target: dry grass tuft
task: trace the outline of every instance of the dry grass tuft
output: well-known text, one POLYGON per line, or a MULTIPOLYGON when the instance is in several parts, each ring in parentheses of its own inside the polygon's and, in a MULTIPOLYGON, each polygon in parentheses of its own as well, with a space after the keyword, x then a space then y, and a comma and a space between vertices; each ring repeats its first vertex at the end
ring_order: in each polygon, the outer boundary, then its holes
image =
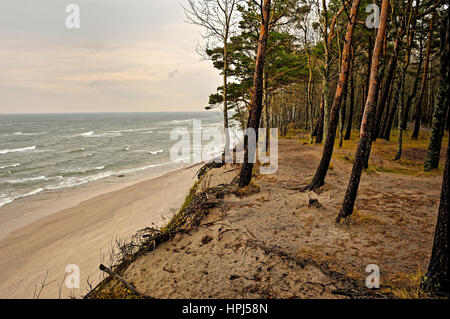
POLYGON ((252 180, 248 186, 242 188, 238 188, 235 192, 235 195, 241 198, 244 197, 254 194, 259 193, 261 189, 259 185, 258 185, 252 180))
POLYGON ((354 208, 352 215, 345 219, 344 222, 352 224, 361 224, 376 223, 380 223, 380 221, 377 217, 370 215, 364 214, 360 211, 358 209, 354 208))
POLYGON ((420 266, 415 273, 397 273, 392 276, 388 281, 388 287, 382 290, 384 291, 382 292, 391 293, 398 298, 405 299, 416 299, 423 298, 428 296, 426 292, 421 288, 421 284, 424 277, 424 272, 421 271, 420 266))

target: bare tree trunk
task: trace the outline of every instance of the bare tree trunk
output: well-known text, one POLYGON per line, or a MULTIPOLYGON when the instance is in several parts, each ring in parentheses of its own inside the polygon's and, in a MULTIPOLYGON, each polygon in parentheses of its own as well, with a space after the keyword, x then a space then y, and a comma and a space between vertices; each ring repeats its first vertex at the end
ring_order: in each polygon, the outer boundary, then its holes
POLYGON ((319 108, 319 117, 317 125, 316 144, 321 144, 323 140, 324 120, 324 95, 322 94, 321 100, 319 108))
MULTIPOLYGON (((263 75, 265 62, 267 41, 268 37, 271 0, 264 0, 261 10, 261 22, 256 60, 253 87, 252 98, 250 103, 249 118, 247 128, 254 129, 258 140, 258 131, 262 109, 263 91, 263 75)), ((249 162, 249 146, 248 142, 245 151, 244 162, 242 166, 240 174, 239 185, 241 188, 249 185, 252 177, 253 164, 251 160, 249 162)), ((246 137, 247 141, 248 141, 247 135, 246 137)))
POLYGON ((328 12, 326 2, 326 0, 322 0, 322 5, 324 21, 323 23, 324 43, 324 57, 323 76, 322 80, 323 92, 323 117, 322 119, 323 123, 322 128, 323 128, 321 133, 320 144, 324 138, 326 138, 329 120, 329 104, 328 100, 329 96, 329 90, 328 86, 329 80, 329 73, 328 66, 329 68, 330 58, 328 44, 328 12))
POLYGON ((420 93, 418 101, 416 105, 415 119, 415 123, 414 130, 412 136, 413 139, 417 139, 419 134, 422 115, 422 107, 425 90, 426 85, 429 66, 431 47, 433 36, 433 24, 435 15, 434 11, 430 21, 428 37, 427 47, 424 65, 421 87, 420 93))
POLYGON ((450 286, 449 285, 449 251, 450 243, 448 230, 449 230, 450 195, 450 177, 449 173, 450 159, 450 139, 449 141, 441 194, 441 198, 437 224, 431 258, 425 280, 422 286, 425 290, 433 292, 439 292, 448 294, 450 286))
POLYGON ((352 214, 359 186, 362 171, 366 156, 366 150, 371 142, 370 135, 372 131, 374 110, 376 107, 375 103, 376 95, 376 89, 379 75, 378 73, 380 58, 385 37, 389 5, 389 0, 383 0, 382 5, 380 19, 380 24, 375 43, 371 67, 369 91, 365 107, 361 128, 360 139, 356 153, 351 176, 348 186, 343 204, 338 216, 335 222, 340 222, 340 220, 352 214))
POLYGON ((393 89, 395 85, 395 78, 393 78, 390 85, 388 97, 386 103, 386 113, 385 111, 382 119, 379 133, 380 137, 383 136, 384 138, 384 133, 386 130, 387 124, 389 120, 390 114, 390 102, 392 98, 392 95, 393 89))
MULTIPOLYGON (((399 51, 400 51, 402 39, 403 39, 404 31, 403 24, 398 28, 396 40, 394 44, 394 48, 389 62, 386 74, 381 91, 380 96, 377 102, 376 113, 376 120, 374 132, 374 136, 378 136, 384 131, 380 131, 381 119, 384 111, 386 107, 388 97, 392 82, 393 82, 397 66, 399 51)), ((390 128, 389 133, 390 135, 390 128)))
MULTIPOLYGON (((449 173, 450 159, 450 140, 449 140, 443 181, 441 195, 441 199, 432 253, 429 266, 423 286, 424 289, 433 292, 440 292, 448 295, 450 286, 449 285, 449 253, 450 241, 449 232, 450 194, 450 177, 449 173)), ((440 60, 441 64, 440 69, 440 83, 438 103, 436 109, 443 108, 448 110, 450 106, 449 91, 450 81, 449 81, 450 33, 450 12, 448 8, 442 20, 441 27, 441 53, 440 60)), ((436 128, 436 134, 440 134, 440 127, 436 127, 438 123, 434 123, 436 128)))
MULTIPOLYGON (((313 72, 311 62, 311 58, 309 52, 308 53, 308 65, 309 75, 307 87, 307 107, 309 111, 309 117, 310 135, 310 139, 309 144, 313 144, 314 140, 313 139, 314 130, 313 113, 313 105, 311 99, 311 89, 313 76, 313 72)), ((305 41, 306 39, 306 32, 305 34, 305 41)))
POLYGON ((223 73, 223 106, 224 128, 225 140, 224 153, 225 158, 229 154, 230 150, 230 137, 229 132, 228 109, 228 55, 228 35, 227 35, 224 42, 224 53, 223 58, 224 62, 223 73))
MULTIPOLYGON (((405 58, 404 65, 405 73, 408 68, 410 63, 411 49, 412 51, 413 42, 416 29, 416 24, 417 20, 416 18, 420 4, 420 0, 417 0, 414 7, 414 10, 411 10, 411 18, 409 19, 411 22, 411 26, 408 30, 408 41, 407 52, 405 58)), ((407 102, 404 112, 403 118, 401 120, 401 127, 402 131, 407 129, 407 124, 410 106, 407 102)), ((410 2, 411 4, 412 6, 412 2, 410 2)), ((421 56, 421 51, 420 54, 421 56)), ((402 96, 403 98, 403 93, 402 96)))
MULTIPOLYGON (((384 138, 388 141, 390 141, 391 132, 395 117, 395 116, 397 112, 400 96, 401 83, 397 83, 395 87, 395 93, 390 114, 389 115, 388 121, 386 125, 386 129, 384 134, 384 138)), ((396 82, 401 82, 401 79, 398 81, 396 82)))
POLYGON ((420 39, 419 56, 418 67, 416 76, 414 82, 412 91, 410 95, 408 96, 405 108, 405 113, 402 122, 402 129, 406 131, 407 127, 409 116, 410 111, 413 100, 417 94, 417 90, 418 86, 421 76, 420 77, 423 60, 423 53, 422 42, 420 39))
POLYGON ((347 127, 345 135, 344 140, 350 140, 351 136, 352 127, 354 110, 354 102, 355 92, 354 85, 355 87, 354 78, 354 49, 352 46, 352 57, 349 76, 350 86, 350 95, 349 97, 350 107, 348 120, 347 127))
POLYGON ((350 50, 353 38, 353 35, 356 23, 357 13, 360 2, 360 0, 353 0, 350 15, 350 20, 347 26, 347 29, 345 43, 343 48, 342 61, 342 65, 333 105, 331 109, 330 120, 324 148, 322 158, 312 181, 305 189, 313 190, 319 188, 324 185, 325 178, 327 174, 333 151, 336 135, 337 126, 339 117, 339 112, 343 97, 343 90, 347 82, 349 69, 350 57, 350 50))
POLYGON ((446 19, 442 19, 440 31, 441 46, 440 61, 440 70, 439 87, 437 101, 433 115, 431 135, 427 154, 424 166, 425 171, 429 171, 438 168, 439 164, 442 140, 443 139, 446 116, 450 119, 450 113, 448 116, 447 114, 449 110, 450 80, 449 76, 450 42, 450 32, 448 24, 450 24, 450 20, 447 13, 446 19))
POLYGON ((266 140, 265 138, 266 147, 266 151, 269 152, 270 144, 270 108, 268 96, 267 87, 268 77, 267 73, 265 73, 264 78, 264 98, 265 112, 266 140))

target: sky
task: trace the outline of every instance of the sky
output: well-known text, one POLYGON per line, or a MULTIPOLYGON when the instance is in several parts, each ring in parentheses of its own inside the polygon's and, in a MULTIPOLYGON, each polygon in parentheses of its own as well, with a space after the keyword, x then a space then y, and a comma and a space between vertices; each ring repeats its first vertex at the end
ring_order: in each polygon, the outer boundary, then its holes
POLYGON ((201 39, 199 27, 186 24, 182 5, 186 0, 2 0, 0 4, 0 113, 132 112, 189 111, 202 111, 207 104, 209 94, 215 91, 221 82, 219 71, 213 68, 210 61, 202 61, 196 50, 197 44, 201 39), (66 28, 66 7, 70 4, 77 4, 80 10, 80 29, 66 28))

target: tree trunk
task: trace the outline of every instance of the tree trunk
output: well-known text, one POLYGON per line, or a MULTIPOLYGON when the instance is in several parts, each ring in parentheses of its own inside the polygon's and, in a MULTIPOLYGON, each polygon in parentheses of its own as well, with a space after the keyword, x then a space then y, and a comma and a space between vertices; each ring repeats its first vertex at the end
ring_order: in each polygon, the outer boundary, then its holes
POLYGON ((387 125, 390 115, 391 111, 390 110, 390 102, 392 98, 392 95, 393 89, 395 85, 395 76, 391 82, 391 85, 390 85, 388 97, 386 103, 386 112, 384 112, 383 118, 382 120, 380 129, 379 134, 380 136, 378 137, 384 137, 384 133, 386 130, 387 125))
MULTIPOLYGON (((256 142, 258 139, 258 131, 262 109, 263 91, 263 74, 265 62, 267 41, 268 35, 271 0, 264 0, 261 10, 261 24, 260 28, 258 46, 256 58, 253 86, 252 98, 250 103, 249 118, 247 128, 254 129, 256 134, 256 142)), ((244 162, 240 174, 239 185, 241 188, 249 185, 252 177, 253 163, 251 158, 249 161, 249 147, 255 147, 257 145, 251 146, 247 144, 245 149, 244 162)), ((247 142, 249 138, 246 136, 247 142)))
MULTIPOLYGON (((441 195, 441 199, 432 253, 430 262, 426 277, 423 286, 427 291, 436 292, 449 293, 449 253, 450 241, 448 232, 449 228, 450 196, 450 178, 449 174, 450 158, 450 139, 449 141, 441 195)), ((440 82, 438 101, 433 122, 433 129, 435 134, 441 134, 444 119, 437 119, 438 114, 442 109, 448 110, 450 106, 449 93, 450 80, 449 82, 450 32, 450 12, 448 7, 446 13, 442 20, 441 29, 440 82)), ((436 137, 436 147, 441 147, 437 143, 436 137)))
MULTIPOLYGON (((380 97, 377 102, 376 113, 376 119, 374 131, 374 135, 378 137, 384 132, 380 131, 381 119, 387 103, 388 97, 392 82, 393 82, 397 66, 398 57, 404 33, 403 24, 398 28, 396 40, 394 44, 394 48, 391 56, 389 62, 385 78, 381 90, 380 97)), ((390 128, 389 133, 390 135, 390 128)))
POLYGON ((349 97, 350 107, 348 119, 347 127, 345 135, 344 140, 350 140, 351 136, 352 127, 354 110, 354 104, 355 92, 354 85, 355 87, 354 78, 354 59, 353 61, 354 54, 354 50, 352 46, 352 59, 350 69, 349 79, 350 83, 350 95, 349 97))
POLYGON ((343 146, 344 134, 344 130, 346 117, 347 101, 347 87, 348 85, 346 84, 343 90, 344 90, 341 108, 340 116, 339 133, 340 133, 339 138, 339 147, 341 147, 343 146))
POLYGON ((320 102, 319 113, 319 117, 317 125, 316 144, 321 144, 323 140, 324 120, 324 99, 325 99, 323 94, 322 93, 321 104, 320 102))
POLYGON ((408 96, 405 108, 405 113, 402 122, 402 129, 405 130, 407 129, 408 120, 412 102, 416 95, 418 86, 421 76, 420 77, 423 60, 423 54, 422 41, 420 41, 419 53, 419 57, 417 73, 414 81, 413 88, 413 89, 410 95, 408 96))
MULTIPOLYGON (((313 144, 314 141, 313 136, 314 132, 313 111, 313 105, 311 99, 311 89, 313 76, 313 72, 311 62, 311 58, 309 52, 307 53, 308 57, 308 64, 309 76, 307 86, 307 102, 306 104, 308 109, 308 113, 310 130, 310 139, 309 144, 313 144)), ((306 42, 306 31, 305 33, 305 44, 306 42)))
POLYGON ((270 144, 270 108, 268 96, 267 87, 268 77, 267 72, 264 76, 264 95, 265 115, 266 137, 265 142, 266 148, 266 152, 269 152, 270 144))
POLYGON ((419 99, 416 105, 415 119, 415 123, 414 130, 412 136, 413 139, 418 139, 419 134, 422 115, 422 107, 425 90, 426 85, 429 66, 430 54, 433 35, 433 25, 435 13, 434 11, 430 21, 428 37, 427 47, 424 66, 422 78, 420 94, 419 99))
POLYGON ((383 0, 382 5, 380 19, 380 24, 375 43, 371 66, 370 79, 370 83, 368 95, 366 102, 361 128, 360 139, 357 149, 350 179, 343 204, 338 216, 335 222, 340 222, 340 220, 352 214, 358 190, 363 167, 366 157, 366 151, 371 142, 370 135, 372 131, 372 126, 374 121, 373 117, 375 113, 374 110, 376 107, 375 103, 377 91, 376 91, 379 74, 379 65, 383 44, 385 38, 389 4, 389 0, 383 0))
POLYGON ((449 251, 450 243, 448 230, 449 230, 450 195, 450 177, 449 173, 450 159, 450 139, 449 141, 441 194, 441 198, 437 223, 433 247, 430 262, 424 283, 421 286, 426 290, 432 292, 449 293, 449 251))
POLYGON ((229 132, 228 109, 228 81, 227 83, 228 77, 228 42, 228 34, 224 41, 224 54, 223 58, 224 62, 223 73, 223 105, 224 127, 225 140, 224 153, 224 161, 230 153, 230 137, 229 132))
POLYGON ((440 70, 439 87, 437 101, 433 115, 431 135, 427 154, 424 166, 425 171, 429 171, 438 168, 439 164, 442 140, 444 133, 446 114, 450 120, 450 114, 447 115, 449 109, 450 81, 449 75, 450 43, 449 18, 447 12, 447 20, 443 19, 440 30, 441 47, 440 60, 440 70))
POLYGON ((329 82, 329 73, 328 69, 330 61, 330 58, 328 46, 328 12, 326 4, 326 0, 322 0, 323 18, 324 16, 323 29, 324 37, 323 41, 324 47, 324 57, 323 76, 322 80, 323 92, 323 117, 322 132, 318 134, 320 134, 320 143, 322 143, 323 138, 326 138, 328 128, 329 120, 329 100, 328 102, 329 94, 329 90, 328 86, 329 82))
POLYGON ((350 13, 350 20, 347 26, 347 29, 345 43, 343 48, 342 63, 339 79, 332 108, 331 107, 330 119, 324 148, 322 158, 312 181, 305 189, 313 190, 319 188, 324 185, 325 178, 327 174, 334 147, 335 140, 340 108, 343 96, 343 90, 347 82, 349 69, 350 57, 350 50, 353 38, 353 33, 355 28, 357 13, 360 2, 360 0, 353 0, 353 1, 350 13))
MULTIPOLYGON (((415 34, 417 21, 416 16, 418 15, 418 11, 420 4, 420 0, 417 0, 415 4, 414 11, 415 12, 411 11, 411 27, 407 29, 409 30, 408 40, 407 53, 405 57, 405 66, 404 64, 405 69, 409 68, 411 52, 413 45, 414 36, 415 34)), ((404 113, 403 117, 401 120, 401 127, 402 131, 407 129, 407 125, 409 114, 410 104, 407 103, 403 113, 404 113)), ((421 58, 422 53, 420 47, 420 60, 421 58)), ((420 66, 419 64, 419 68, 420 70, 420 66)), ((409 101, 409 96, 408 99, 409 101)))
POLYGON ((398 107, 400 97, 401 81, 401 77, 397 84, 395 89, 395 93, 390 114, 389 115, 388 121, 386 125, 386 129, 383 138, 387 140, 388 141, 390 141, 391 132, 395 117, 398 107))

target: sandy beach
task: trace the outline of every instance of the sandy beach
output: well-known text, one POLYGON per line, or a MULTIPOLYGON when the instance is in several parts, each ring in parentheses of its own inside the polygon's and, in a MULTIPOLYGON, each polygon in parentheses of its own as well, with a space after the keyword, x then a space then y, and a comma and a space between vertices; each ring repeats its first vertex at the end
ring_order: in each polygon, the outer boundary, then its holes
MULTIPOLYGON (((61 197, 34 203, 34 209, 40 218, 24 226, 23 222, 10 224, 12 232, 3 227, 0 242, 0 298, 33 298, 35 286, 39 289, 42 281, 48 272, 46 283, 50 283, 41 293, 40 298, 59 298, 59 287, 63 281, 67 265, 79 265, 81 289, 68 290, 63 283, 61 297, 66 298, 72 295, 78 297, 83 296, 88 290, 88 279, 94 286, 101 280, 103 275, 97 268, 101 262, 107 263, 108 253, 114 240, 131 236, 138 230, 153 224, 160 226, 172 216, 174 210, 180 207, 194 181, 199 165, 173 171, 161 176, 132 184, 124 184, 121 188, 110 191, 105 185, 107 191, 86 200, 86 194, 74 193, 67 198, 61 197)), ((23 212, 32 215, 34 211, 23 212)), ((16 213, 20 214, 20 205, 16 213)))

